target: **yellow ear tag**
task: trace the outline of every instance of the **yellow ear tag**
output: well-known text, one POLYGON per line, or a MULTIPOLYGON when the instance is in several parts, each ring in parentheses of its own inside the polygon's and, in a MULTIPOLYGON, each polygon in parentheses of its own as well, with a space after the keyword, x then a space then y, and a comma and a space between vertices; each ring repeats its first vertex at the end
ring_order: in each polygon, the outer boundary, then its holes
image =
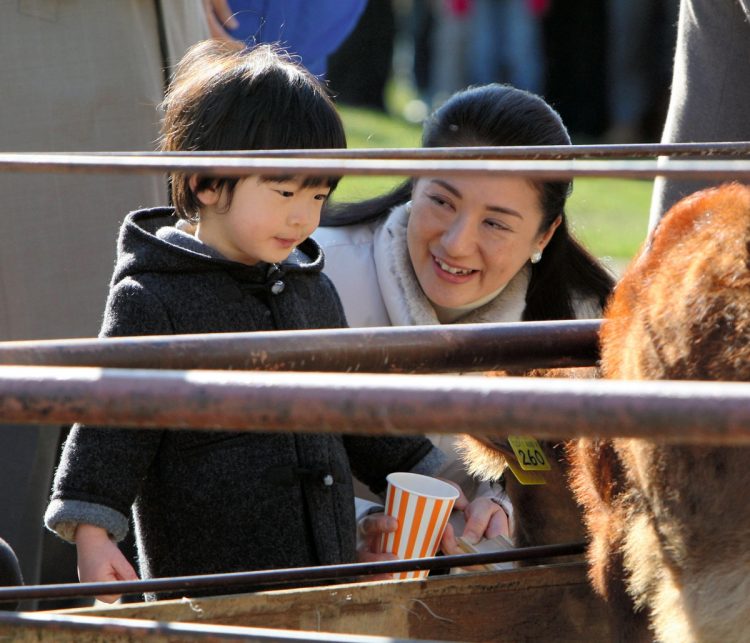
POLYGON ((525 471, 521 469, 518 463, 509 458, 506 460, 508 467, 521 485, 540 485, 547 484, 542 473, 535 471, 525 471))
POLYGON ((511 446, 521 468, 525 471, 547 471, 551 469, 550 465, 547 461, 541 446, 537 440, 530 436, 508 436, 508 441, 511 446))

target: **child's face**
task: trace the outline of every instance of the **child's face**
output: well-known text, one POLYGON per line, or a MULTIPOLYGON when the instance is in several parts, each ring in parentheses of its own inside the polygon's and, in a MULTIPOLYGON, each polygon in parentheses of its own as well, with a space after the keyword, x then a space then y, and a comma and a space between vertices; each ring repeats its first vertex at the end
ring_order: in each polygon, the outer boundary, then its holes
POLYGON ((263 180, 259 177, 252 176, 240 180, 236 185, 230 205, 226 206, 226 191, 209 189, 201 191, 198 196, 203 204, 196 232, 196 237, 229 259, 249 265, 260 262, 277 263, 286 259, 296 246, 309 237, 319 224, 321 211, 331 189, 326 185, 303 187, 301 179, 273 180, 263 180))

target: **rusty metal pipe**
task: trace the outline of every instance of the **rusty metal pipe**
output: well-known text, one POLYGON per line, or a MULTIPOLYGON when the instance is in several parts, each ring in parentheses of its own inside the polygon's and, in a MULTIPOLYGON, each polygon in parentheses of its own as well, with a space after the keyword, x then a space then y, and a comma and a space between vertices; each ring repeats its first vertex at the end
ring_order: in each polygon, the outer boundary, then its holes
POLYGON ((523 160, 429 159, 305 158, 263 158, 243 156, 148 156, 110 155, 105 157, 92 154, 65 155, 50 153, 2 153, 0 157, 0 171, 46 173, 99 173, 144 174, 176 171, 214 176, 245 176, 261 174, 272 176, 293 174, 298 175, 429 176, 449 174, 455 176, 474 176, 504 174, 520 176, 540 180, 559 180, 582 176, 606 178, 652 178, 656 176, 685 179, 747 179, 750 175, 750 160, 618 160, 523 160))
MULTIPOLYGON (((740 157, 750 155, 750 142, 707 142, 703 143, 651 143, 548 146, 497 146, 405 148, 261 150, 235 151, 196 151, 188 152, 168 151, 94 152, 86 153, 97 156, 119 155, 132 157, 145 156, 178 157, 202 156, 272 158, 292 158, 296 157, 350 159, 366 158, 391 159, 500 159, 505 158, 534 159, 615 158, 638 158, 662 156, 703 156, 740 157)), ((67 154, 78 155, 82 152, 73 152, 67 154)))
POLYGON ((750 383, 720 382, 626 381, 421 375, 403 375, 238 371, 190 371, 7 366, 0 368, 0 419, 4 423, 67 424, 79 421, 91 425, 313 432, 340 432, 361 434, 470 433, 481 435, 532 434, 539 438, 562 439, 583 436, 615 437, 628 436, 687 443, 750 444, 750 383))
POLYGON ((0 365, 89 366, 120 368, 293 370, 298 371, 396 372, 411 373, 570 367, 595 365, 598 358, 599 319, 579 321, 528 322, 508 324, 478 324, 352 329, 341 329, 136 337, 97 339, 0 342, 0 365))
POLYGON ((526 561, 584 554, 586 544, 582 542, 516 548, 499 552, 454 555, 405 560, 398 560, 256 571, 213 574, 130 581, 120 581, 89 583, 74 583, 10 587, 0 587, 0 602, 69 597, 80 597, 113 594, 131 594, 185 591, 189 596, 191 591, 220 588, 230 589, 241 587, 243 592, 266 590, 281 585, 311 583, 323 580, 350 579, 362 576, 420 570, 446 569, 515 561, 526 561))

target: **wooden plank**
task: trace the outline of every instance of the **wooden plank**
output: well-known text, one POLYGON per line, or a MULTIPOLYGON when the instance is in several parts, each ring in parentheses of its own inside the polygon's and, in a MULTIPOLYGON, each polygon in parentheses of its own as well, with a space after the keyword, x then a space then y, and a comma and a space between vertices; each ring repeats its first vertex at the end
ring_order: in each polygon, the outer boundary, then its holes
MULTIPOLYGON (((589 587, 584 563, 576 562, 522 568, 496 572, 470 573, 433 577, 426 580, 371 582, 205 598, 176 600, 64 611, 59 613, 122 618, 201 623, 385 636, 398 638, 464 641, 559 641, 606 640, 611 638, 604 607, 589 587)), ((47 638, 42 630, 38 631, 8 631, 18 641, 60 641, 61 632, 47 638)), ((96 634, 80 631, 71 641, 100 641, 96 634)), ((113 639, 110 634, 106 640, 131 640, 129 634, 123 632, 123 639, 113 639)))

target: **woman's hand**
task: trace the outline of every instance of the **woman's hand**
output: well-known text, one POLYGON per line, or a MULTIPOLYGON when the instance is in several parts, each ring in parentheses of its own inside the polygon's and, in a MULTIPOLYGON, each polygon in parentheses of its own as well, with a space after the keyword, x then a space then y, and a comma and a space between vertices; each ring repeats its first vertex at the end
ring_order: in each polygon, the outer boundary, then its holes
MULTIPOLYGON (((396 560, 395 554, 383 552, 381 548, 382 536, 396 531, 399 523, 396 519, 383 513, 373 513, 361 519, 358 526, 360 544, 357 550, 357 562, 372 562, 396 560)), ((388 580, 393 578, 393 574, 370 575, 363 580, 388 580)))
MULTIPOLYGON (((471 544, 476 544, 483 538, 493 538, 499 535, 509 536, 509 522, 508 517, 502 507, 489 497, 477 497, 463 509, 466 523, 462 536, 471 544)), ((441 542, 441 551, 448 555, 465 553, 458 545, 457 538, 452 525, 448 523, 441 542)))
MULTIPOLYGON (((134 580, 138 580, 138 575, 114 542, 110 538, 106 530, 89 524, 80 524, 77 528, 75 533, 78 561, 78 573, 80 582, 104 582, 134 580)), ((114 603, 121 595, 102 595, 95 597, 103 602, 114 603)))

